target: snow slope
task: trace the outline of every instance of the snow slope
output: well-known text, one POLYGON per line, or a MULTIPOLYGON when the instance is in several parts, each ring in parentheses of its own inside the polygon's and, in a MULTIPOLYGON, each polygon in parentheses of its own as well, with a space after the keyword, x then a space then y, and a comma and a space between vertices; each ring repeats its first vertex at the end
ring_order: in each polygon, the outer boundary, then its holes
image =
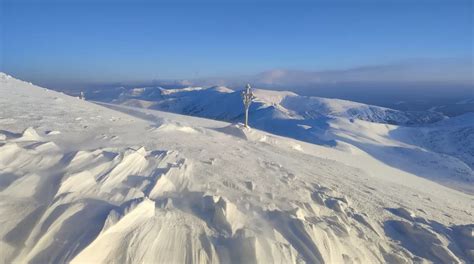
POLYGON ((228 123, 150 110, 114 105, 100 106, 26 83, 2 74, 0 80, 0 210, 0 262, 60 263, 64 262, 81 263, 114 262, 137 263, 230 263, 419 263, 424 261, 438 263, 470 263, 474 262, 473 213, 474 197, 388 165, 354 145, 336 140, 336 147, 326 147, 282 137, 228 123))
MULTIPOLYGON (((343 142, 355 146, 377 159, 391 166, 405 171, 469 193, 474 193, 474 175, 473 166, 474 140, 471 140, 474 129, 473 116, 466 114, 468 122, 454 128, 451 124, 455 118, 450 119, 434 112, 406 112, 343 100, 301 96, 296 93, 255 89, 256 102, 252 104, 250 111, 250 126, 275 134, 320 145, 336 147, 343 142), (453 131, 457 127, 462 130, 453 131)), ((242 105, 240 91, 235 92, 225 87, 170 89, 164 89, 157 87, 147 87, 122 90, 113 103, 129 106, 160 110, 233 122, 242 120, 242 105)), ((103 99, 98 91, 94 99, 99 100, 103 99)))
POLYGON ((397 138, 411 144, 417 144, 426 149, 435 152, 441 153, 459 159, 472 169, 474 169, 474 113, 469 113, 450 118, 449 119, 416 129, 412 128, 400 128, 392 133, 392 137, 397 138))

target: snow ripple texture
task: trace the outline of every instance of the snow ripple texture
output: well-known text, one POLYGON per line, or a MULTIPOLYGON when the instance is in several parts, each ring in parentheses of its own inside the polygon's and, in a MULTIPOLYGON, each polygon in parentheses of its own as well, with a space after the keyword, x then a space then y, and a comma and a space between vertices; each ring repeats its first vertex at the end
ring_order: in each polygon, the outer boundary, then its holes
MULTIPOLYGON (((381 226, 353 209, 349 200, 335 191, 317 184, 302 192, 308 192, 307 200, 289 202, 294 208, 286 210, 231 201, 226 197, 193 190, 189 179, 193 177, 193 162, 174 151, 147 150, 142 147, 122 149, 99 149, 64 153, 53 142, 41 141, 34 129, 28 128, 20 137, 5 140, 0 147, 0 167, 2 174, 0 210, 8 214, 2 214, 1 249, 0 254, 5 262, 58 263, 62 262, 83 263, 121 262, 140 263, 226 263, 230 262, 249 263, 328 263, 407 262, 417 256, 439 263, 461 262, 462 258, 472 258, 472 226, 441 227, 435 223, 415 216, 405 209, 390 209, 402 219, 387 221, 381 226), (399 239, 406 248, 383 242, 386 235, 399 239), (15 170, 7 173, 13 166, 15 170)), ((277 164, 263 164, 271 169, 285 173, 277 164)), ((234 189, 243 188, 227 182, 227 188, 234 189)))

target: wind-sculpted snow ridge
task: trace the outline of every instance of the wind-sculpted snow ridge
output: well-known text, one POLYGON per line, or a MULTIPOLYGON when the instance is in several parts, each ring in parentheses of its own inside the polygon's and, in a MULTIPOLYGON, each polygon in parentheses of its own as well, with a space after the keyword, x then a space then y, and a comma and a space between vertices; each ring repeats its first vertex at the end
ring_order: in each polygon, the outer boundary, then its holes
POLYGON ((386 165, 355 146, 344 143, 336 148, 319 146, 273 135, 254 129, 245 129, 240 125, 153 111, 114 106, 119 112, 13 79, 0 77, 0 263, 282 263, 472 263, 474 259, 473 197, 386 165))
MULTIPOLYGON (((472 232, 474 225, 445 227, 414 215, 403 209, 389 209, 395 215, 400 216, 403 220, 390 220, 381 225, 353 208, 349 199, 332 189, 316 184, 303 184, 300 190, 302 199, 286 202, 287 209, 250 199, 231 200, 227 197, 199 189, 193 181, 193 162, 172 151, 147 150, 142 147, 122 149, 97 149, 65 153, 51 143, 33 140, 23 141, 8 139, 0 148, 0 168, 4 171, 14 168, 8 182, 2 182, 0 207, 2 211, 2 259, 6 262, 14 261, 40 263, 53 262, 92 263, 113 262, 180 263, 224 262, 295 263, 301 261, 309 263, 340 263, 351 261, 363 263, 402 262, 415 258, 413 254, 435 262, 460 262, 463 257, 468 258, 472 248, 472 232), (408 244, 405 249, 387 240, 387 236, 408 244), (453 251, 448 248, 449 243, 456 245, 458 249, 453 251), (47 148, 39 148, 43 145, 52 145, 47 148)), ((278 164, 263 162, 261 166, 277 176, 280 172, 288 175, 284 185, 290 190, 297 176, 291 174, 278 164)), ((239 190, 239 184, 224 179, 222 193, 239 190)), ((24 134, 34 133, 30 127, 24 134)))

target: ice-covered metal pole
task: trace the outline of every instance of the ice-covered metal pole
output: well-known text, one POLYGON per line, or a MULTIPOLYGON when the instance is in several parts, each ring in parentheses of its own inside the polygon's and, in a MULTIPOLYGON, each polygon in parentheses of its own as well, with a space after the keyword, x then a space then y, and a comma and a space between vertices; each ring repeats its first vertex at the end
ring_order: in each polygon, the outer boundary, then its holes
POLYGON ((249 83, 248 85, 247 83, 246 88, 242 93, 242 97, 245 110, 245 127, 248 127, 248 113, 250 105, 252 101, 255 97, 251 91, 251 87, 249 83))

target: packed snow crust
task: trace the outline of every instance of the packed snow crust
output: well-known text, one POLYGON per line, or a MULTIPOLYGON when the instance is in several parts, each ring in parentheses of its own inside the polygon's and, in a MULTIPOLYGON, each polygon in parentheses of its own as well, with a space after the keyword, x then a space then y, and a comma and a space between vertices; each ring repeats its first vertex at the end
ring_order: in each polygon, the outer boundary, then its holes
MULTIPOLYGON (((37 263, 265 263, 472 263, 474 259, 474 196, 418 176, 416 172, 387 163, 376 156, 386 152, 369 151, 363 145, 400 144, 386 136, 392 132, 390 125, 360 121, 337 120, 332 123, 334 146, 323 146, 274 135, 255 129, 245 129, 242 125, 118 105, 98 105, 32 85, 1 74, 0 82, 0 262, 37 263)), ((432 172, 451 169, 433 167, 432 172)))

